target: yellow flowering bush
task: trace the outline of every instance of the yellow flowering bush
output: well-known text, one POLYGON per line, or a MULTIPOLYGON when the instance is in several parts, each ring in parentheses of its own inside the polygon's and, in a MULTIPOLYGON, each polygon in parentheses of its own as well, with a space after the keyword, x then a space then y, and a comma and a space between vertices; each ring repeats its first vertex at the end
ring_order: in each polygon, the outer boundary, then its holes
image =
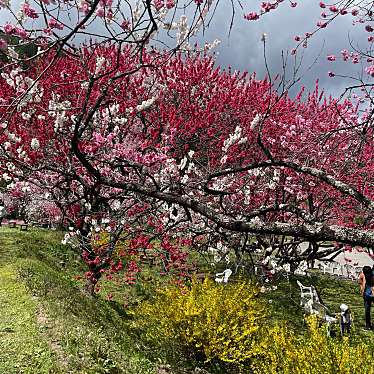
POLYGON ((317 317, 307 317, 308 331, 307 335, 296 335, 288 330, 285 326, 276 326, 270 329, 269 333, 261 343, 261 348, 264 353, 260 360, 255 358, 250 365, 250 372, 258 374, 267 373, 298 374, 311 374, 315 373, 332 374, 360 374, 365 373, 369 374, 374 373, 373 356, 373 347, 364 342, 355 340, 354 337, 334 338, 327 337, 325 326, 319 327, 317 317))
POLYGON ((258 297, 259 291, 257 287, 245 281, 223 285, 214 283, 206 278, 202 284, 194 280, 190 287, 181 288, 175 287, 169 287, 160 291, 155 299, 142 303, 136 311, 136 324, 146 331, 146 337, 154 343, 169 344, 181 347, 185 354, 199 356, 206 361, 214 359, 225 362, 238 363, 246 361, 261 353, 258 349, 267 315, 265 311, 265 305, 258 297))
POLYGON ((264 300, 259 295, 258 287, 245 281, 223 285, 217 284, 207 279, 202 283, 193 280, 191 287, 181 288, 170 286, 160 290, 154 299, 141 303, 135 311, 135 326, 142 330, 153 347, 159 349, 168 349, 173 357, 180 351, 186 358, 202 359, 208 363, 218 363, 223 372, 261 374, 267 373, 292 374, 374 374, 374 365, 373 360, 374 344, 368 340, 364 341, 353 333, 349 336, 332 338, 327 336, 326 325, 320 326, 320 321, 314 316, 306 318, 307 331, 291 331, 284 323, 270 323, 270 314, 264 300))

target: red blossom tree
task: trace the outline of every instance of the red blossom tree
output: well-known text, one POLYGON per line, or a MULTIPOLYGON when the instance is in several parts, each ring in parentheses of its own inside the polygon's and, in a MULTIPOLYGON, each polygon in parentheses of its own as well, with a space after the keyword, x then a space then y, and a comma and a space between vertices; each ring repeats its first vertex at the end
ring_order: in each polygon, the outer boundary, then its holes
MULTIPOLYGON (((152 227, 152 235, 147 234, 148 244, 153 235, 163 238, 183 236, 198 246, 212 245, 224 236, 242 246, 248 235, 262 237, 270 234, 288 236, 314 244, 321 241, 332 241, 371 248, 373 244, 373 128, 361 126, 357 108, 350 102, 324 98, 317 88, 309 95, 300 94, 293 100, 285 94, 277 95, 268 81, 244 74, 226 72, 214 67, 214 59, 199 54, 171 57, 155 51, 143 54, 144 67, 138 70, 128 47, 118 51, 118 46, 104 46, 99 48, 83 48, 79 57, 66 54, 49 68, 49 74, 38 79, 37 86, 21 103, 19 112, 14 112, 3 125, 1 141, 5 150, 2 159, 2 171, 13 178, 26 179, 42 188, 58 190, 57 196, 67 190, 77 197, 78 211, 73 212, 76 227, 86 239, 92 229, 91 220, 108 216, 112 238, 101 252, 89 250, 84 258, 91 269, 88 276, 97 279, 110 261, 117 240, 122 232, 140 234, 135 228, 152 227), (99 63, 100 75, 96 77, 99 63)), ((12 99, 51 62, 45 56, 26 71, 14 70, 3 73, 1 81, 4 117, 13 104, 12 99)), ((312 244, 304 254, 286 252, 283 257, 285 261, 294 262, 322 257, 340 251, 339 246, 319 253, 312 244)), ((66 200, 72 210, 72 200, 66 200)))
MULTIPOLYGON (((224 71, 214 66, 214 60, 202 53, 217 43, 191 47, 190 41, 198 30, 207 26, 217 4, 211 0, 190 2, 183 6, 179 1, 149 1, 130 3, 98 0, 78 3, 39 1, 33 8, 26 2, 13 21, 3 25, 0 105, 0 171, 4 179, 12 181, 11 187, 19 183, 28 183, 48 194, 72 229, 67 239, 79 237, 82 256, 89 269, 87 275, 92 287, 105 272, 115 272, 122 262, 113 260, 121 241, 128 240, 125 256, 135 252, 153 250, 155 237, 161 244, 157 249, 166 271, 175 266, 183 276, 185 254, 176 248, 191 243, 197 248, 216 247, 224 240, 238 252, 253 251, 251 244, 255 236, 258 246, 275 249, 284 262, 292 263, 324 257, 341 251, 340 245, 320 251, 320 241, 373 248, 373 129, 370 103, 363 115, 355 101, 326 98, 317 87, 309 95, 302 92, 295 98, 289 98, 286 88, 277 93, 277 80, 257 80, 255 76, 224 71), (302 254, 297 249, 304 240, 310 244, 302 254), (163 50, 156 48, 170 37, 172 42, 163 50), (80 41, 89 38, 91 42, 83 46, 80 41)), ((353 9, 354 2, 331 4, 314 31, 294 38, 299 46, 306 46, 307 40, 339 16, 351 15, 364 24, 370 34, 369 1, 353 9)), ((279 7, 283 1, 262 3, 260 12, 249 12, 244 18, 255 20, 279 7)), ((356 63, 365 53, 342 52, 343 59, 356 63)), ((371 85, 361 80, 358 88, 364 91, 363 99, 370 102, 371 85)), ((130 274, 137 268, 130 257, 127 263, 130 274)), ((329 54, 328 58, 332 63, 337 57, 329 54)), ((2 7, 12 10, 4 1, 2 7)))

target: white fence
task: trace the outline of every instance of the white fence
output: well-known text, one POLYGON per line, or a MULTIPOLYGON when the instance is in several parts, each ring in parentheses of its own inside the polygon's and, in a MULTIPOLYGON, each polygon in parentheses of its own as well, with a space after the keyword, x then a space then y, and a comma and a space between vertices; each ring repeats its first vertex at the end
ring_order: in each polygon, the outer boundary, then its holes
POLYGON ((359 275, 362 270, 362 266, 347 264, 341 264, 337 262, 331 261, 333 262, 319 262, 313 267, 320 270, 323 274, 327 274, 352 280, 357 281, 359 275))

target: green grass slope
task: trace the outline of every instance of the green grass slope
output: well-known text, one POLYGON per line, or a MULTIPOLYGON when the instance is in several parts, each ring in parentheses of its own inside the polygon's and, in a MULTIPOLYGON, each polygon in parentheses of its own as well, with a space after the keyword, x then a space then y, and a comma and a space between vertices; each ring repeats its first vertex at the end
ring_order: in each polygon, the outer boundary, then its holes
MULTIPOLYGON (((31 229, 24 231, 2 227, 0 231, 0 374, 42 374, 46 373, 81 374, 119 373, 133 374, 164 373, 162 364, 172 363, 171 358, 159 351, 154 352, 151 347, 146 347, 129 329, 129 318, 120 303, 106 301, 106 292, 101 292, 94 299, 82 293, 82 284, 75 280, 75 276, 84 272, 79 256, 67 246, 61 244, 62 233, 56 231, 31 229)), ((338 313, 340 304, 345 303, 350 306, 354 316, 354 331, 364 339, 371 339, 372 333, 364 331, 364 310, 357 283, 322 275, 316 272, 309 277, 299 278, 281 278, 276 281, 278 288, 263 294, 268 299, 271 310, 272 322, 286 321, 291 328, 302 334, 305 330, 303 311, 300 306, 300 293, 295 279, 300 279, 304 285, 314 284, 332 314, 338 313)), ((132 293, 131 302, 135 303, 145 297, 135 293, 136 288, 143 292, 140 286, 125 289, 119 284, 104 281, 101 287, 107 291, 119 295, 132 293)), ((188 372, 187 366, 193 368, 198 363, 183 363, 178 372, 188 372)), ((157 284, 162 286, 161 280, 155 277, 157 284)), ((154 277, 145 271, 148 278, 154 277)))
POLYGON ((1 312, 0 325, 0 343, 1 347, 0 360, 0 373, 39 373, 58 372, 58 368, 56 365, 56 358, 54 353, 40 333, 38 324, 35 317, 37 314, 37 302, 31 298, 24 285, 18 282, 16 278, 16 271, 11 265, 1 267, 0 276, 0 308, 1 312))
POLYGON ((128 333, 125 319, 107 302, 98 298, 90 298, 83 294, 73 277, 82 270, 75 254, 65 246, 60 245, 61 233, 43 230, 20 231, 16 229, 0 228, 0 374, 31 373, 35 374, 54 373, 96 373, 123 373, 130 374, 155 373, 154 366, 136 350, 136 342, 132 341, 128 333))

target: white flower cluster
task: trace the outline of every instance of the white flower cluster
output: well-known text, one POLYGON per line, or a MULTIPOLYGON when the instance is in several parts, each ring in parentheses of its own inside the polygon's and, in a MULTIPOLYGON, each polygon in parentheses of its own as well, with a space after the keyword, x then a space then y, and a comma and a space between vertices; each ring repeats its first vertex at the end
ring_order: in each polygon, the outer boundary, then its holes
POLYGON ((26 112, 22 112, 21 116, 22 118, 23 119, 27 121, 29 121, 31 118, 31 114, 30 114, 26 112))
POLYGON ((9 8, 10 4, 10 0, 0 0, 0 9, 3 8, 9 8))
POLYGON ((282 265, 279 265, 278 263, 279 259, 273 257, 267 256, 261 261, 262 266, 263 265, 270 265, 272 269, 270 271, 271 274, 275 274, 276 272, 280 272, 285 271, 283 272, 289 273, 291 269, 289 262, 282 265))
POLYGON ((21 181, 20 182, 18 178, 14 178, 14 181, 7 185, 7 189, 10 190, 14 189, 15 188, 19 189, 23 192, 26 193, 31 192, 31 188, 29 182, 21 181))
POLYGON ((170 219, 176 222, 180 221, 184 217, 182 213, 181 215, 181 210, 179 206, 176 204, 171 204, 169 208, 168 206, 168 211, 169 217, 170 219))
POLYGON ((228 265, 230 262, 230 258, 228 254, 228 247, 224 245, 221 241, 220 241, 216 243, 215 247, 210 246, 207 251, 209 255, 213 256, 213 262, 210 264, 213 266, 220 262, 224 254, 226 253, 227 254, 223 258, 228 265))
POLYGON ((157 25, 157 30, 155 30, 151 36, 154 37, 158 30, 163 29, 171 30, 175 24, 174 22, 168 23, 170 22, 165 22, 165 20, 170 10, 166 7, 164 5, 164 7, 157 11, 156 9, 155 12, 155 18, 157 25))
POLYGON ((7 213, 5 207, 2 205, 0 205, 0 218, 1 218, 5 217, 7 213))
POLYGON ((204 48, 205 51, 208 51, 214 49, 220 45, 221 41, 219 39, 215 39, 212 43, 205 43, 204 48))
POLYGON ((9 175, 8 173, 3 173, 2 175, 2 179, 6 181, 6 182, 10 182, 12 179, 9 175))
POLYGON ((103 70, 104 66, 104 65, 106 61, 105 57, 101 57, 99 55, 96 59, 95 73, 93 74, 97 75, 103 70))
POLYGON ((22 139, 18 137, 13 133, 11 133, 6 130, 4 131, 6 132, 4 132, 7 136, 9 140, 15 143, 19 143, 21 140, 22 139))
POLYGON ((34 137, 31 141, 31 149, 34 150, 38 150, 40 146, 39 140, 35 138, 34 137))
POLYGON ((306 272, 308 268, 308 265, 306 261, 304 260, 305 261, 301 261, 298 266, 294 273, 297 275, 306 275, 306 272))
POLYGON ((251 219, 249 223, 252 224, 257 225, 255 224, 260 224, 262 223, 261 219, 257 216, 252 218, 251 219))
POLYGON ((135 6, 133 7, 132 14, 132 23, 136 25, 141 16, 143 12, 141 5, 141 1, 137 1, 135 6))
POLYGON ((126 113, 131 113, 135 111, 140 112, 145 110, 152 106, 157 99, 157 97, 155 96, 149 99, 145 100, 140 104, 135 107, 135 109, 132 107, 131 106, 126 109, 126 113))
POLYGON ((189 31, 189 29, 187 21, 187 17, 184 15, 182 15, 178 23, 178 31, 176 35, 177 39, 177 45, 179 45, 183 46, 187 38, 189 31))
POLYGON ((7 53, 8 57, 9 57, 15 60, 19 59, 19 55, 18 54, 15 50, 14 47, 9 47, 8 45, 7 53))
MULTIPOLYGON (((277 290, 278 287, 275 285, 273 286, 268 287, 262 286, 261 285, 260 291, 261 293, 265 293, 270 292, 276 290, 277 290)), ((272 300, 269 300, 269 303, 272 303, 272 300)))
POLYGON ((188 157, 184 157, 181 161, 179 165, 178 166, 179 170, 184 170, 187 164, 188 159, 186 158, 188 157))
POLYGON ((23 95, 21 99, 18 104, 18 110, 24 106, 28 103, 33 101, 33 102, 37 103, 41 102, 44 92, 42 88, 38 88, 38 84, 32 79, 28 77, 21 74, 22 72, 20 68, 18 68, 13 70, 9 73, 1 73, 1 75, 5 80, 8 85, 16 90, 17 94, 23 95))
POLYGON ((181 161, 179 165, 178 164, 178 169, 182 171, 185 170, 185 173, 181 180, 181 182, 185 184, 188 180, 189 178, 188 174, 189 174, 194 171, 196 171, 195 165, 192 159, 195 152, 192 150, 190 150, 187 155, 189 156, 187 157, 185 156, 181 161), (187 170, 186 168, 187 166, 187 170))
POLYGON ((198 20, 195 25, 190 31, 190 37, 196 35, 197 33, 204 24, 206 16, 207 16, 210 9, 213 3, 213 0, 205 0, 204 6, 203 7, 200 11, 199 17, 198 20))
POLYGON ((88 89, 89 85, 89 81, 85 81, 81 83, 81 88, 84 90, 88 89))
POLYGON ((13 88, 16 88, 17 83, 15 79, 20 71, 20 69, 18 68, 13 70, 8 74, 9 73, 1 73, 1 77, 5 80, 8 85, 13 88))
POLYGON ((153 105, 157 98, 158 97, 151 97, 151 98, 144 101, 139 105, 136 106, 136 111, 139 112, 140 112, 147 109, 153 105))
POLYGON ((69 118, 66 112, 70 109, 71 105, 72 104, 68 101, 59 102, 59 95, 53 95, 53 100, 49 100, 49 110, 48 114, 52 117, 55 117, 54 128, 55 133, 56 131, 57 133, 59 129, 61 129, 64 124, 69 118))
POLYGON ((92 219, 91 222, 92 227, 95 232, 98 233, 105 230, 106 231, 109 233, 112 231, 112 227, 109 225, 110 221, 110 219, 108 218, 102 218, 100 222, 99 223, 96 219, 92 219))
POLYGON ((283 270, 287 272, 288 274, 291 270, 291 268, 289 263, 287 263, 282 266, 283 270))
MULTIPOLYGON (((213 3, 213 0, 205 0, 199 9, 198 17, 189 27, 187 20, 187 16, 184 14, 180 16, 179 20, 175 22, 175 19, 177 19, 175 6, 177 2, 169 1, 165 2, 162 0, 153 2, 152 12, 153 12, 154 19, 157 25, 157 29, 151 35, 152 39, 159 30, 164 29, 169 31, 176 30, 176 43, 181 49, 188 50, 192 48, 188 41, 188 39, 196 35, 196 34, 201 28, 204 25, 205 19, 213 3), (171 13, 171 17, 167 18, 169 13, 171 13)), ((132 24, 136 25, 143 16, 144 12, 144 5, 138 0, 132 10, 132 24)), ((150 29, 146 28, 140 33, 133 32, 132 35, 135 39, 141 40, 150 29)), ((216 47, 220 41, 216 40, 210 44, 206 44, 202 50, 207 50, 216 47)))
POLYGON ((215 190, 220 191, 230 188, 233 182, 233 181, 232 177, 231 179, 227 176, 222 176, 224 177, 216 178, 214 179, 211 184, 211 188, 215 190))
POLYGON ((111 206, 114 211, 118 211, 121 207, 121 202, 118 200, 114 200, 111 205, 111 206))
POLYGON ((242 187, 242 192, 244 196, 244 204, 247 205, 251 202, 252 198, 252 191, 249 185, 244 185, 243 189, 242 187))
POLYGON ((174 159, 168 159, 167 158, 163 164, 162 168, 159 173, 160 174, 155 174, 155 179, 160 183, 167 183, 174 180, 179 174, 178 166, 177 165, 174 159))
MULTIPOLYGON (((76 233, 71 230, 69 230, 71 231, 65 234, 63 239, 61 242, 61 244, 66 245, 70 245, 74 248, 78 247, 79 245, 78 241, 77 240, 76 233)), ((71 229, 73 228, 68 228, 71 229)))
POLYGON ((15 170, 16 169, 15 165, 11 162, 7 162, 6 165, 6 166, 8 170, 9 171, 11 172, 15 170))
POLYGON ((280 180, 280 174, 279 170, 275 169, 273 175, 272 179, 269 181, 268 185, 269 189, 274 190, 279 182, 280 180))
POLYGON ((31 188, 28 182, 20 182, 20 183, 22 187, 21 186, 21 191, 25 193, 30 192, 31 192, 31 188))
POLYGON ((28 161, 29 160, 27 156, 27 153, 23 150, 22 146, 18 148, 17 147, 17 152, 19 156, 19 158, 24 159, 26 161, 28 161))
POLYGON ((175 22, 165 22, 162 24, 162 28, 168 30, 174 30, 178 29, 179 25, 179 23, 175 22))
POLYGON ((256 115, 251 122, 250 127, 251 130, 253 130, 257 129, 258 125, 261 123, 262 119, 263 119, 261 115, 257 114, 256 115))
POLYGON ((229 147, 236 143, 241 144, 243 144, 247 142, 247 137, 242 137, 242 129, 240 126, 236 126, 236 127, 233 134, 230 134, 228 139, 225 140, 222 149, 222 150, 225 154, 228 151, 229 147))
MULTIPOLYGON (((118 103, 115 103, 108 107, 110 108, 106 108, 101 112, 102 120, 101 118, 101 123, 107 124, 111 122, 116 124, 121 125, 125 124, 127 122, 127 118, 125 117, 121 117, 120 114, 120 107, 118 103)), ((97 120, 97 116, 98 112, 94 113, 96 114, 95 120, 97 120)), ((118 131, 118 127, 116 127, 117 129, 118 131)))

